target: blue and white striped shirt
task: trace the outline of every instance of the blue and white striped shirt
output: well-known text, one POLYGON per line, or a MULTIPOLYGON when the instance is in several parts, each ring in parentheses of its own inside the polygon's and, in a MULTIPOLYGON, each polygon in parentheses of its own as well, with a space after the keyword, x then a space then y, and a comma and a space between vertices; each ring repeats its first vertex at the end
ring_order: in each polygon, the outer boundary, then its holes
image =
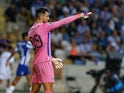
POLYGON ((30 60, 30 50, 32 47, 32 46, 31 42, 27 41, 20 41, 18 42, 17 42, 15 50, 15 52, 18 52, 19 54, 19 64, 24 65, 28 65, 30 60))

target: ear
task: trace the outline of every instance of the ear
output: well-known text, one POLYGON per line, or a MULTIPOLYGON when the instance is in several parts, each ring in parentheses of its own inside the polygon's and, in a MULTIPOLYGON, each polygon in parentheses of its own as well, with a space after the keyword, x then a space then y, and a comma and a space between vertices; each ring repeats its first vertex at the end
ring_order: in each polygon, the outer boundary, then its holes
POLYGON ((44 20, 45 16, 45 14, 44 14, 40 16, 40 19, 44 20))
POLYGON ((42 19, 43 19, 43 15, 40 15, 39 18, 42 19))

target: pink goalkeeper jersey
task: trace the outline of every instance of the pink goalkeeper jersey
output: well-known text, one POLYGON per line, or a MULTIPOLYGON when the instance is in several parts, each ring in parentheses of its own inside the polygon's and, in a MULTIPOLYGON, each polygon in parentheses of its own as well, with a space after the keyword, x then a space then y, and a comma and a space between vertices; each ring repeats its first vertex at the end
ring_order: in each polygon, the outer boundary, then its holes
POLYGON ((49 23, 39 23, 35 24, 31 27, 29 33, 28 31, 28 35, 30 39, 30 40, 32 43, 34 51, 34 58, 33 65, 40 62, 47 62, 51 60, 51 53, 50 38, 50 32, 51 30, 59 27, 65 24, 67 24, 77 19, 78 18, 77 15, 72 16, 68 17, 67 17, 61 20, 55 22, 49 23))

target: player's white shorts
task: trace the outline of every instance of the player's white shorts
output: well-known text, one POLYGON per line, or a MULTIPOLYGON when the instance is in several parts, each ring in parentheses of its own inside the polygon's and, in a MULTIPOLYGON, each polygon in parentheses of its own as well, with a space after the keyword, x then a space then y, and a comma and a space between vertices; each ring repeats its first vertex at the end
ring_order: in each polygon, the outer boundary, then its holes
POLYGON ((0 80, 7 80, 11 79, 12 75, 11 77, 11 71, 8 69, 7 69, 3 71, 0 71, 0 80))

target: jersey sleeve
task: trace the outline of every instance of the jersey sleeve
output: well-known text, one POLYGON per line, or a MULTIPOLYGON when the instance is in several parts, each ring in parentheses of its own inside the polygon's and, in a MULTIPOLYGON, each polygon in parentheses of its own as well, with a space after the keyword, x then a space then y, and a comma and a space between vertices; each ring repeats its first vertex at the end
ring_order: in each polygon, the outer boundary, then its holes
POLYGON ((50 30, 60 27, 64 25, 72 22, 76 20, 77 19, 78 19, 77 15, 73 15, 73 16, 68 17, 61 19, 61 20, 49 23, 48 22, 46 26, 48 30, 48 31, 52 31, 50 30))
POLYGON ((29 40, 26 45, 28 49, 29 48, 32 49, 33 47, 31 42, 29 40))

